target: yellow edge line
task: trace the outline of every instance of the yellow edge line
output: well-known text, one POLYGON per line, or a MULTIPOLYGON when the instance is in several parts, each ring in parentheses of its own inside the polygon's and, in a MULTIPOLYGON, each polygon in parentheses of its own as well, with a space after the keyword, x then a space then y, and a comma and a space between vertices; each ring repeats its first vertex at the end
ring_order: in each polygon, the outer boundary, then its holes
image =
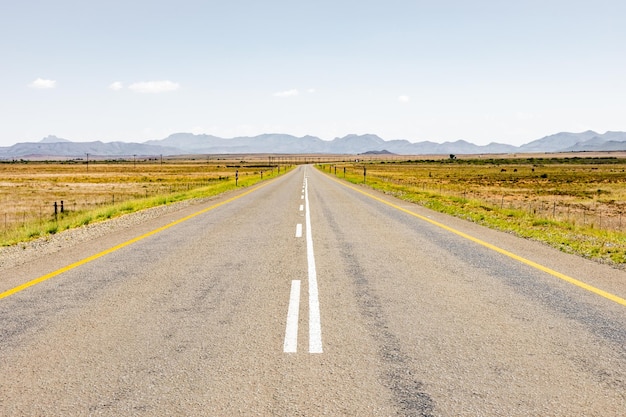
POLYGON ((499 253, 546 273, 612 301, 626 307, 626 299, 597 288, 571 277, 527 259, 501 248, 457 230, 436 221, 423 216, 401 207, 336 179, 331 176, 328 177, 334 181, 344 186, 382 203, 434 225, 499 253))
POLYGON ((117 245, 64 267, 18 286, 4 292, 0 293, 0 299, 5 298, 42 282, 97 259, 137 242, 151 236, 170 228, 176 225, 191 219, 197 216, 234 201, 247 195, 267 185, 274 180, 271 180, 233 197, 213 205, 209 207, 177 220, 139 236, 117 245))

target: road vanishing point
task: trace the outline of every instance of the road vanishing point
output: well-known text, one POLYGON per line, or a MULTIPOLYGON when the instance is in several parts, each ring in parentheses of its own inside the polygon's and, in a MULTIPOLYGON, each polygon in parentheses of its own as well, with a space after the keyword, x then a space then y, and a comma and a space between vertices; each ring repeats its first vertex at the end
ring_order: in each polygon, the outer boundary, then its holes
POLYGON ((119 230, 25 264, 0 270, 0 416, 568 416, 625 416, 626 407, 626 272, 414 205, 331 176, 310 166, 301 166, 280 177, 119 230))

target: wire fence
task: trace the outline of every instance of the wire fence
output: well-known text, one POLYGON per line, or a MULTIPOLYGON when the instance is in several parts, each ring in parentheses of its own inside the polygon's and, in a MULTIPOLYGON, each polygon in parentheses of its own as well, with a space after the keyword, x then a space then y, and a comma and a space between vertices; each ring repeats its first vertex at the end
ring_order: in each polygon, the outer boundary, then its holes
POLYGON ((102 191, 95 194, 76 197, 69 193, 54 199, 47 199, 38 203, 27 202, 12 202, 11 196, 4 196, 0 213, 0 228, 5 232, 34 224, 47 222, 64 213, 80 212, 145 198, 171 195, 179 192, 188 191, 207 186, 212 183, 230 179, 230 177, 219 177, 202 181, 184 182, 168 184, 157 184, 141 185, 113 191, 102 191))
POLYGON ((626 211, 626 202, 604 202, 597 199, 589 199, 585 201, 576 201, 560 194, 547 194, 539 196, 529 192, 517 191, 513 193, 503 192, 499 194, 493 191, 487 192, 469 189, 460 189, 459 187, 442 184, 436 185, 423 183, 422 190, 447 196, 452 196, 478 202, 488 209, 497 210, 514 210, 523 212, 538 219, 542 219, 560 222, 566 222, 576 225, 588 226, 599 229, 614 231, 624 231, 626 227, 626 219, 624 215, 626 211))
POLYGON ((604 201, 597 196, 584 199, 577 199, 560 192, 553 194, 548 190, 542 190, 540 195, 530 190, 519 189, 511 190, 504 189, 496 190, 492 187, 472 187, 456 184, 451 184, 435 178, 426 180, 418 179, 399 179, 378 173, 371 174, 363 168, 348 168, 346 172, 343 167, 328 167, 328 172, 333 173, 339 177, 352 176, 359 176, 365 182, 369 179, 374 179, 403 187, 407 187, 417 192, 425 192, 436 195, 461 198, 477 202, 486 210, 517 210, 534 217, 539 225, 542 220, 547 221, 566 222, 576 226, 585 226, 603 230, 622 232, 626 230, 626 201, 604 201))

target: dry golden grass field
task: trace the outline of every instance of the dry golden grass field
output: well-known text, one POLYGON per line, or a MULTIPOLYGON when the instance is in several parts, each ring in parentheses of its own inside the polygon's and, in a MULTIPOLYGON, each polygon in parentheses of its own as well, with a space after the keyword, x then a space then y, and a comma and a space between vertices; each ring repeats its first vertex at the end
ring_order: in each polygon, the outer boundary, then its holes
POLYGON ((530 238, 540 240, 566 251, 624 266, 626 262, 626 153, 584 153, 580 154, 478 155, 452 157, 448 155, 414 157, 394 155, 299 155, 295 156, 241 155, 160 159, 131 159, 116 161, 44 161, 0 162, 0 245, 9 245, 150 207, 190 198, 210 196, 235 188, 235 171, 239 174, 237 186, 247 186, 281 173, 296 164, 313 163, 330 174, 373 187, 407 200, 472 221, 530 238))
POLYGON ((134 159, 119 161, 61 161, 24 161, 0 163, 0 245, 8 245, 91 222, 101 220, 125 213, 173 201, 216 194, 235 187, 235 177, 238 172, 237 186, 246 186, 286 171, 286 162, 275 158, 258 156, 241 158, 233 157, 218 157, 198 159, 134 159))
POLYGON ((449 156, 427 159, 420 157, 414 159, 393 157, 382 160, 320 165, 321 169, 339 177, 344 177, 355 183, 363 183, 409 201, 495 228, 546 242, 565 251, 618 264, 626 264, 626 156, 622 153, 494 156, 470 156, 459 158, 449 156))

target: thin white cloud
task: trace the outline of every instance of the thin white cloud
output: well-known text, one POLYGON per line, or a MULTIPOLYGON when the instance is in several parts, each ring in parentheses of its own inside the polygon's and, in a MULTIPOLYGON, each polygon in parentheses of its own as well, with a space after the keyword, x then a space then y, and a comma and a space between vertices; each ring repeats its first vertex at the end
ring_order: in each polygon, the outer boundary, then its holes
POLYGON ((177 83, 167 80, 160 81, 139 82, 131 84, 128 88, 134 92, 145 93, 159 93, 175 91, 179 89, 180 85, 177 83))
POLYGON ((313 88, 311 88, 307 90, 307 92, 312 94, 316 92, 317 91, 313 88))
POLYGON ((277 97, 285 98, 297 96, 299 93, 300 92, 296 89, 290 89, 292 90, 288 90, 274 93, 274 96, 277 97))
POLYGON ((116 91, 123 89, 123 85, 121 81, 120 83, 119 81, 117 82, 113 82, 113 83, 109 85, 109 89, 116 91))
POLYGON ((398 101, 402 103, 408 103, 410 101, 410 97, 406 95, 401 95, 398 97, 398 101))
POLYGON ((47 79, 38 78, 28 85, 30 86, 28 87, 39 89, 52 89, 56 87, 56 81, 47 79))

